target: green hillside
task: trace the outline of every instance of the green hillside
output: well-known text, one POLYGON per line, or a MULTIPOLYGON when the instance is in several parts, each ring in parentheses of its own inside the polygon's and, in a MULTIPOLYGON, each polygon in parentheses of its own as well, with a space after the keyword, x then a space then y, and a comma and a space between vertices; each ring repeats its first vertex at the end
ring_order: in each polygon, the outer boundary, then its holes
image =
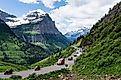
POLYGON ((25 65, 31 64, 38 61, 43 59, 44 58, 48 56, 46 53, 47 53, 43 48, 29 44, 20 40, 21 39, 17 38, 7 25, 1 20, 0 21, 0 61, 5 62, 16 64, 25 65))
POLYGON ((75 50, 75 48, 71 46, 69 47, 68 47, 65 49, 55 53, 51 56, 40 61, 31 65, 32 69, 33 68, 38 65, 42 67, 49 66, 50 66, 54 64, 59 60, 57 59, 64 57, 65 58, 71 55, 75 50))
POLYGON ((27 69, 29 68, 25 66, 21 66, 19 65, 6 62, 4 62, 0 61, 0 72, 3 72, 7 70, 8 69, 12 69, 16 71, 28 70, 27 69))
POLYGON ((85 53, 76 60, 76 64, 74 65, 73 70, 77 72, 81 75, 95 75, 93 74, 100 75, 107 75, 105 74, 111 75, 117 74, 115 75, 121 75, 121 2, 120 2, 111 9, 110 9, 108 14, 107 14, 96 23, 91 30, 89 35, 88 35, 81 40, 80 47, 84 46, 85 47, 85 51, 82 53, 85 53))

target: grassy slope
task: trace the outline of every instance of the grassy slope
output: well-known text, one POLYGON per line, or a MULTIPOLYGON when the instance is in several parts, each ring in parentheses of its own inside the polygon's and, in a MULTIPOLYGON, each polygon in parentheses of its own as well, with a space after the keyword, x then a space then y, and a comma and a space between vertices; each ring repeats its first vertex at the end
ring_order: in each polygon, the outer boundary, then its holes
POLYGON ((121 3, 118 3, 113 9, 109 11, 109 14, 104 16, 99 22, 95 24, 91 30, 90 34, 88 36, 84 37, 80 45, 81 46, 86 46, 85 54, 79 57, 76 61, 76 63, 73 68, 74 70, 75 71, 82 75, 92 75, 97 74, 101 75, 110 74, 119 74, 121 75, 121 43, 121 3))
POLYGON ((53 53, 55 54, 51 56, 47 58, 46 58, 43 60, 38 62, 31 65, 31 67, 35 67, 36 65, 40 65, 42 67, 49 66, 55 64, 59 58, 64 57, 65 58, 71 55, 75 50, 75 48, 70 46, 70 47, 67 48, 63 50, 56 53, 53 53))
POLYGON ((12 69, 16 71, 19 71, 28 69, 28 67, 22 66, 16 64, 8 63, 0 61, 0 72, 3 72, 7 70, 8 69, 12 69))
MULTIPOLYGON (((13 64, 28 65, 41 60, 42 59, 47 56, 46 53, 46 52, 43 48, 29 44, 22 41, 18 39, 10 29, 4 22, 0 20, 0 60, 2 63, 0 65, 0 71, 3 71, 8 68, 12 68, 12 67, 16 69, 14 70, 22 70, 20 69, 19 69, 20 66, 18 66, 18 68, 16 66, 18 65, 13 65, 13 64), (7 62, 8 63, 3 63, 3 62, 7 62), (11 62, 12 64, 10 64, 11 62)), ((24 67, 21 67, 22 68, 24 69, 24 67)))

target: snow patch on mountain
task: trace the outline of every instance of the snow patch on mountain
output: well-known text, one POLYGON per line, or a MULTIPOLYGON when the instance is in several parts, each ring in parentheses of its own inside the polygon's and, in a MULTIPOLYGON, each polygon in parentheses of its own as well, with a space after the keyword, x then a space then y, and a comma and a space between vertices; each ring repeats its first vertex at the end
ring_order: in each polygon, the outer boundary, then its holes
POLYGON ((8 21, 6 22, 9 26, 14 27, 18 25, 31 23, 35 23, 39 21, 40 21, 44 20, 40 17, 45 16, 45 12, 44 12, 40 9, 35 10, 31 11, 25 15, 21 16, 23 17, 17 18, 7 18, 13 21, 8 21))
POLYGON ((12 23, 12 20, 8 18, 16 18, 16 16, 10 14, 5 12, 5 11, 0 9, 0 19, 4 21, 4 22, 11 21, 12 23))
POLYGON ((75 40, 79 37, 83 35, 83 36, 87 35, 90 31, 90 28, 84 27, 82 27, 82 28, 76 31, 72 31, 65 34, 66 37, 73 42, 75 40))
POLYGON ((40 16, 46 13, 40 9, 35 10, 30 11, 25 15, 23 16, 29 15, 38 15, 40 16), (37 13, 38 14, 36 14, 36 13, 37 13))

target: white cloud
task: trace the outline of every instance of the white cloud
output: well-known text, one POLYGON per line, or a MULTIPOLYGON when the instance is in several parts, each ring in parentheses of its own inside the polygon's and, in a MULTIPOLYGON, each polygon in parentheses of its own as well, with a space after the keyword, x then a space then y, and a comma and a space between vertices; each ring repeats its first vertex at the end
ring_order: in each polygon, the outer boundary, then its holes
MULTIPOLYGON (((64 6, 62 6, 56 9, 54 9, 49 13, 52 18, 56 23, 57 28, 64 34, 67 32, 74 30, 76 30, 84 26, 88 27, 92 27, 93 23, 94 24, 103 16, 108 12, 109 8, 111 8, 118 2, 120 2, 120 0, 66 0, 64 1, 68 3, 64 6)), ((45 6, 49 8, 55 8, 54 4, 58 1, 59 2, 62 0, 18 0, 24 3, 35 3, 42 2, 44 5, 45 6)))
POLYGON ((39 3, 38 0, 18 0, 21 2, 29 4, 39 3))
POLYGON ((46 7, 50 8, 54 8, 54 6, 55 8, 54 3, 58 1, 59 2, 62 0, 41 0, 41 1, 46 7))
POLYGON ((43 3, 45 7, 52 8, 54 8, 54 6, 55 8, 54 3, 58 1, 59 2, 62 0, 19 0, 20 2, 30 4, 35 4, 41 2, 43 3))
POLYGON ((108 12, 109 8, 112 8, 114 5, 115 4, 121 0, 66 0, 67 4, 68 5, 62 6, 61 7, 50 12, 50 14, 52 18, 52 19, 56 21, 56 25, 59 30, 64 34, 67 32, 74 30, 76 30, 82 27, 82 26, 91 27, 92 27, 92 25, 96 23, 103 15, 104 17, 104 14, 108 12))
POLYGON ((90 2, 88 1, 90 0, 66 0, 66 1, 69 5, 76 6, 82 6, 90 2))

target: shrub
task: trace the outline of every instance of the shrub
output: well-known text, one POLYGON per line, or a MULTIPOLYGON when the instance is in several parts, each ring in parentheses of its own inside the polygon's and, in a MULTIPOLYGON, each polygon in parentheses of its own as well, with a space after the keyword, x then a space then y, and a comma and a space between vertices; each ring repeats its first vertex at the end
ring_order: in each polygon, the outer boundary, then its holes
POLYGON ((107 59, 102 59, 97 62, 97 65, 99 68, 104 67, 111 65, 112 61, 113 63, 114 58, 110 56, 110 57, 105 58, 107 59))
POLYGON ((13 75, 9 78, 15 80, 21 80, 22 78, 22 76, 18 75, 13 75))

